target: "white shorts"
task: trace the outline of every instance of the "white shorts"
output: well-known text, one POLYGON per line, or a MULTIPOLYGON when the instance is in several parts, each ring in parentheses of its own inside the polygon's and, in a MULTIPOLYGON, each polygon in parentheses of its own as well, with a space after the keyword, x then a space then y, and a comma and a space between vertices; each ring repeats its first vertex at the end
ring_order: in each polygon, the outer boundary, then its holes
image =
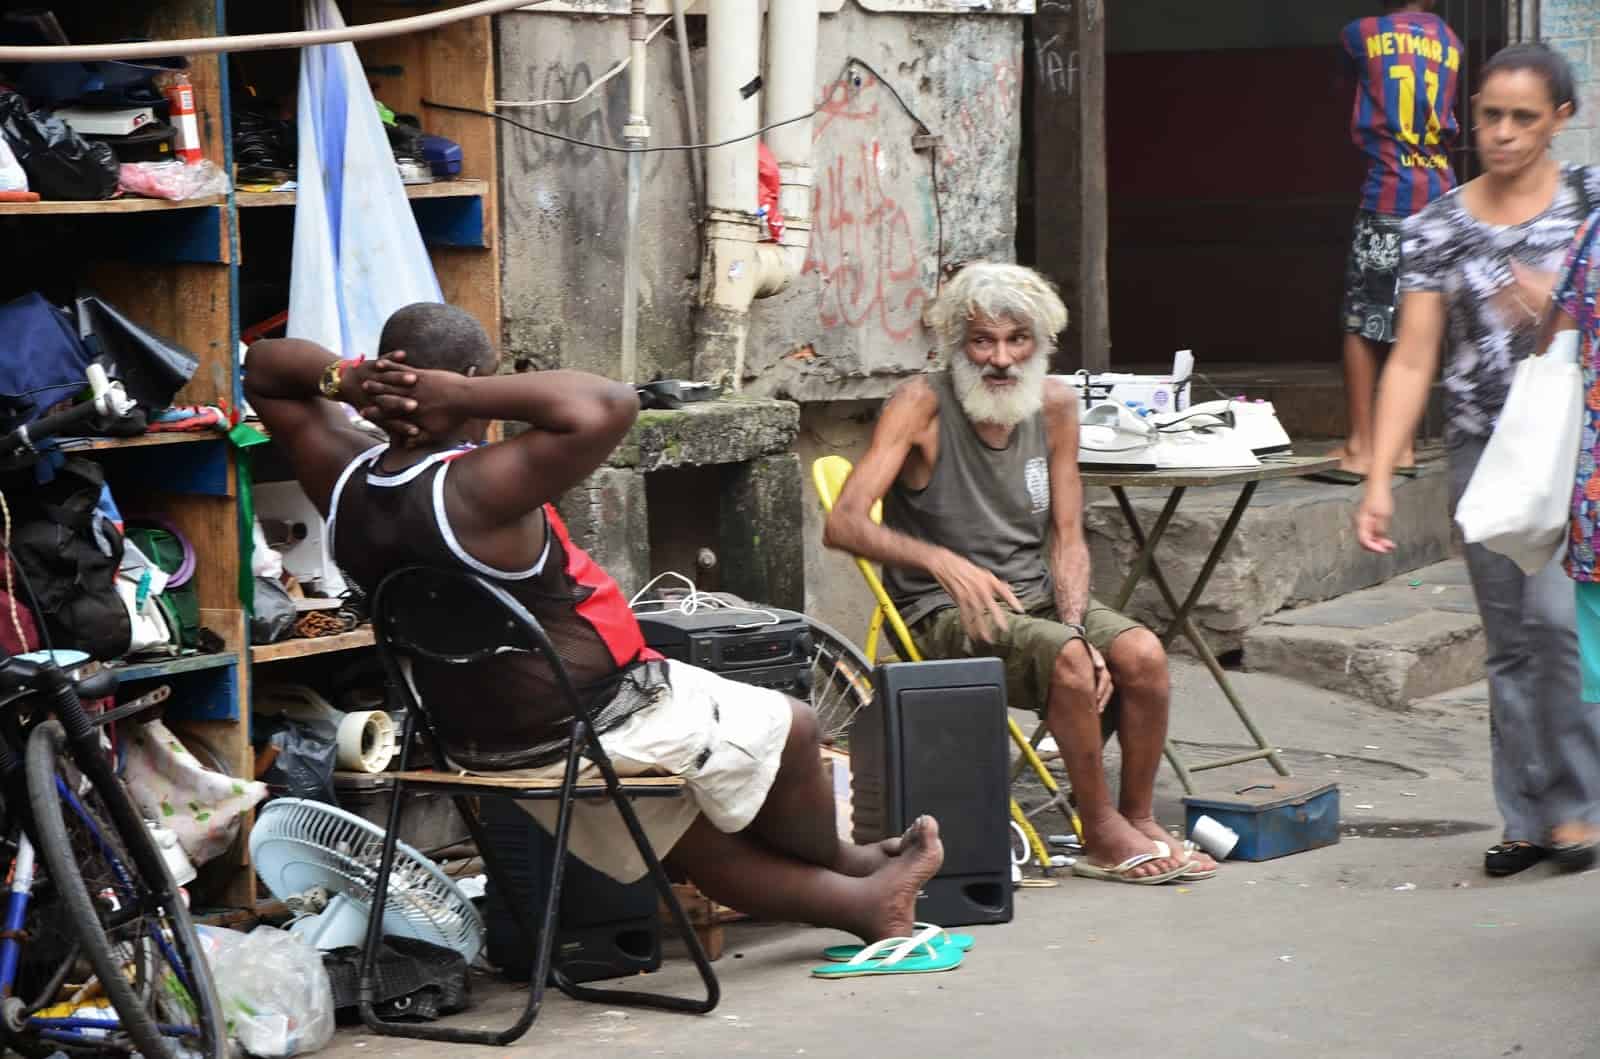
MULTIPOLYGON (((681 776, 687 781, 684 796, 672 798, 636 798, 631 801, 644 832, 659 858, 666 855, 701 813, 722 832, 735 833, 748 827, 764 803, 775 779, 792 720, 790 700, 778 692, 732 681, 685 663, 667 660, 671 692, 660 701, 638 711, 599 738, 620 776, 681 776)), ((621 882, 633 882, 648 870, 610 799, 575 801, 569 835, 569 849, 582 860, 621 882)), ((547 830, 554 833, 559 805, 554 800, 517 803, 547 830)), ((564 775, 565 759, 544 767, 491 773, 544 779, 564 775)), ((586 778, 599 776, 598 766, 586 761, 580 775, 586 778)))

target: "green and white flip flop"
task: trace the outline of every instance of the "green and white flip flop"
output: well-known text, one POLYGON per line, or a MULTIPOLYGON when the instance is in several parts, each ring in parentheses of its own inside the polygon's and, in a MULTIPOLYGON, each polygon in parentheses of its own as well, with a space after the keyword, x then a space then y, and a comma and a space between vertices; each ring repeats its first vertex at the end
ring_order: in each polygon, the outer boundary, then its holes
MULTIPOLYGON (((964 952, 971 949, 975 940, 971 935, 950 933, 934 924, 920 922, 913 925, 914 929, 919 935, 931 929, 936 932, 930 940, 931 945, 936 948, 954 947, 964 952)), ((822 957, 826 960, 837 963, 847 962, 856 957, 866 946, 851 944, 843 944, 828 947, 823 950, 822 957)))
POLYGON ((962 963, 966 952, 952 944, 934 945, 934 939, 944 932, 941 927, 930 926, 911 937, 900 937, 884 939, 864 947, 847 962, 829 964, 811 969, 811 975, 820 978, 844 978, 881 975, 935 973, 953 970, 962 963))

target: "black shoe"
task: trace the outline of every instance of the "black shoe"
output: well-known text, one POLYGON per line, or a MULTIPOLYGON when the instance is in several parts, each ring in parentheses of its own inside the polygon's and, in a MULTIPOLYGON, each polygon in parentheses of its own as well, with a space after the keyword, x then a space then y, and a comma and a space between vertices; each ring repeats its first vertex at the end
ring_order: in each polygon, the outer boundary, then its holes
POLYGON ((1524 841, 1498 843, 1485 852, 1484 869, 1489 876, 1508 876, 1524 871, 1547 857, 1551 851, 1524 841))
POLYGON ((1551 855, 1558 870, 1568 873, 1586 871, 1595 865, 1597 858, 1597 848, 1595 843, 1558 843, 1552 848, 1551 855))

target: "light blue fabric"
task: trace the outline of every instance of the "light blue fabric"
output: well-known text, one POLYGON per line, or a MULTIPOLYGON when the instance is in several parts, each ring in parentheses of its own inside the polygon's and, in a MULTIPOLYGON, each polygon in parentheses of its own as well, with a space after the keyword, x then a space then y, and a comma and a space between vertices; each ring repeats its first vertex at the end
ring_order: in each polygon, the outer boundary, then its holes
MULTIPOLYGON (((347 43, 302 49, 298 116, 300 133, 288 335, 317 342, 344 357, 373 356, 385 321, 397 309, 415 302, 441 302, 443 298, 355 47, 347 43)), ((345 23, 334 0, 305 0, 306 29, 342 28, 345 23)))

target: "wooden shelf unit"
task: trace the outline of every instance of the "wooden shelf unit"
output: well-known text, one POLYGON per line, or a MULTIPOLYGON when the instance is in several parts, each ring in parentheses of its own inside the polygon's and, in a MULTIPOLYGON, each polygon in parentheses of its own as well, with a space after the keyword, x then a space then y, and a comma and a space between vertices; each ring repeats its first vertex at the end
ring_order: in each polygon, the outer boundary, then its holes
POLYGON ((0 216, 103 214, 123 214, 206 208, 225 205, 226 196, 206 196, 200 198, 177 201, 132 197, 95 201, 44 201, 28 203, 0 202, 0 216))
MULTIPOLYGON (((238 211, 293 205, 296 196, 280 193, 234 193, 182 202, 129 198, 101 202, 0 203, 0 234, 31 231, 30 240, 67 249, 47 279, 14 272, 27 287, 94 291, 135 321, 189 350, 200 366, 173 403, 237 408, 243 399, 238 349, 242 322, 240 270, 253 248, 238 211)), ((171 683, 166 719, 177 733, 194 732, 218 752, 235 776, 255 775, 250 734, 252 667, 370 648, 370 627, 331 637, 251 648, 238 588, 243 564, 239 454, 219 431, 135 437, 64 439, 71 455, 100 461, 123 512, 160 515, 184 532, 200 556, 194 576, 205 626, 220 635, 226 647, 218 653, 117 665, 123 684, 171 683)), ((399 112, 420 114, 427 129, 460 142, 464 155, 461 178, 408 188, 445 297, 478 316, 492 336, 500 333, 500 274, 497 244, 497 142, 492 121, 420 107, 422 97, 490 111, 493 105, 494 53, 491 19, 480 17, 426 33, 358 46, 379 98, 399 112)), ((296 5, 260 5, 251 0, 132 0, 111 6, 96 0, 56 0, 50 6, 77 43, 210 37, 257 30, 263 18, 297 29, 296 5)), ((276 80, 292 92, 298 76, 297 51, 190 57, 203 155, 232 173, 231 67, 249 55, 252 64, 272 63, 276 80)), ((241 842, 231 879, 211 903, 251 909, 256 905, 255 878, 241 842)), ((345 14, 352 24, 394 16, 396 9, 362 0, 345 0, 345 14)), ((256 215, 279 230, 293 223, 293 212, 256 215)))
POLYGON ((297 638, 270 644, 253 646, 250 651, 252 662, 257 665, 272 662, 297 659, 369 647, 374 644, 374 635, 370 626, 361 626, 349 632, 307 639, 297 638))
MULTIPOLYGON (((430 184, 406 185, 405 190, 408 198, 415 200, 465 197, 482 198, 488 194, 488 181, 469 179, 450 180, 437 180, 430 184)), ((236 197, 239 208, 279 207, 297 205, 297 193, 293 191, 271 191, 267 192, 239 192, 236 197)))

